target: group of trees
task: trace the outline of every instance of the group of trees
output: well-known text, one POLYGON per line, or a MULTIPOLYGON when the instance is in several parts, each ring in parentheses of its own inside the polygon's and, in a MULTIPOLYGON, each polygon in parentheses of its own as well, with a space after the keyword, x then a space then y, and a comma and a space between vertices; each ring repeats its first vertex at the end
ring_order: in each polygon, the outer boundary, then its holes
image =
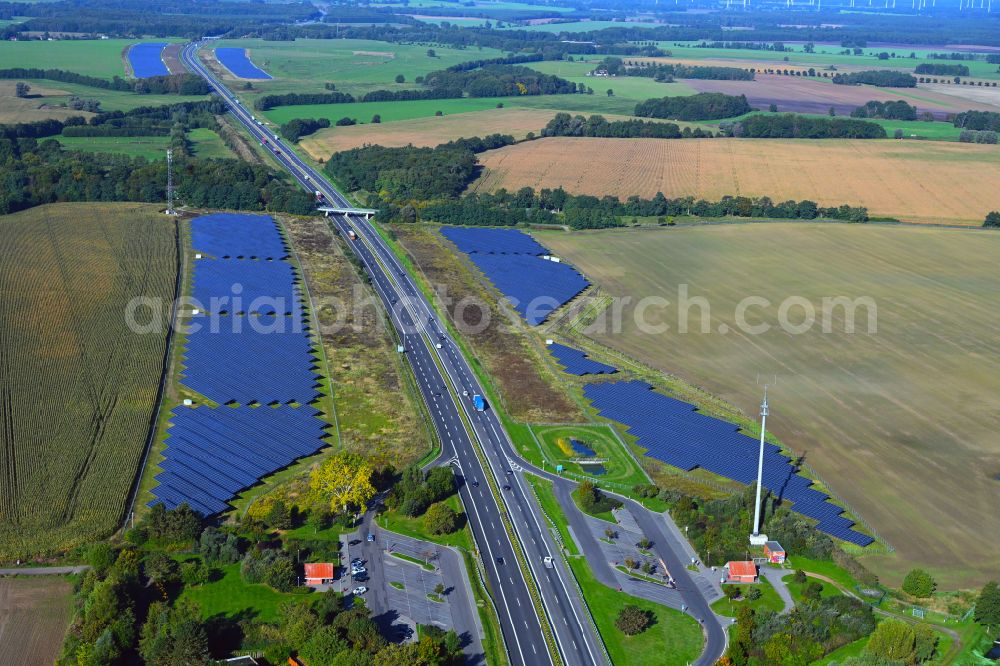
POLYGON ((991 130, 962 130, 959 135, 959 142, 966 143, 994 144, 998 144, 998 132, 991 130))
POLYGON ((767 664, 771 666, 793 666, 810 663, 843 646, 869 635, 876 628, 876 621, 871 607, 852 597, 838 595, 829 597, 806 599, 794 607, 788 614, 780 615, 772 611, 755 611, 749 606, 742 606, 738 612, 735 632, 727 650, 725 662, 732 666, 748 666, 752 664, 767 664))
POLYGON ((647 100, 636 105, 634 115, 641 117, 661 118, 688 121, 723 119, 742 115, 752 110, 744 95, 734 96, 718 93, 699 93, 691 96, 669 97, 647 100))
POLYGON ((570 136, 627 138, 705 138, 713 136, 711 132, 696 128, 692 130, 686 126, 683 131, 676 124, 670 123, 637 120, 609 121, 599 115, 592 115, 586 118, 581 115, 572 116, 567 113, 557 113, 541 131, 542 137, 570 136))
POLYGON ((207 95, 210 91, 208 84, 202 77, 187 73, 172 75, 156 76, 137 79, 126 79, 116 76, 109 80, 59 69, 23 68, 0 69, 0 79, 44 79, 101 89, 148 94, 207 95))
POLYGON ((851 118, 872 118, 892 120, 904 120, 909 121, 917 119, 917 108, 902 100, 885 102, 875 101, 870 101, 851 112, 851 118))
POLYGON ((971 130, 981 131, 985 130, 997 132, 1000 132, 1000 113, 996 112, 970 110, 957 114, 952 121, 955 127, 971 130))
POLYGON ((832 83, 846 85, 870 85, 884 87, 912 88, 917 86, 917 78, 907 73, 890 70, 870 70, 857 72, 837 74, 832 77, 832 83))
POLYGON ((914 71, 917 74, 922 74, 946 76, 969 76, 970 70, 968 66, 960 64, 922 63, 917 65, 914 71))
POLYGON ((355 102, 354 96, 348 93, 334 91, 323 93, 294 93, 262 95, 255 100, 254 105, 255 109, 265 111, 279 106, 300 105, 329 104, 351 103, 355 102))
POLYGON ((752 138, 809 138, 813 139, 836 138, 875 139, 886 138, 886 131, 881 125, 857 119, 835 118, 817 118, 796 114, 756 114, 739 121, 721 124, 720 129, 729 136, 752 138))
POLYGON ((597 514, 607 512, 621 507, 622 503, 618 500, 603 493, 600 488, 588 479, 581 482, 573 492, 582 509, 587 513, 592 514, 597 514))
POLYGON ((314 119, 298 119, 298 118, 281 125, 279 129, 280 134, 287 140, 291 142, 297 142, 301 137, 313 134, 320 129, 327 128, 331 125, 330 120, 326 118, 314 119))
POLYGON ((604 59, 596 66, 594 71, 605 70, 609 76, 635 76, 651 78, 663 82, 671 82, 674 78, 689 79, 736 80, 753 80, 755 76, 753 70, 734 67, 710 66, 696 66, 648 61, 637 61, 625 62, 619 57, 609 57, 604 59))
POLYGON ((533 69, 518 65, 489 64, 476 69, 456 71, 447 69, 429 73, 424 78, 424 85, 434 89, 461 91, 457 96, 482 97, 493 97, 552 94, 569 94, 579 92, 578 85, 555 75, 545 74, 533 69))
POLYGON ((366 146, 336 153, 327 162, 323 170, 350 190, 362 189, 379 193, 386 201, 411 200, 428 200, 443 197, 457 197, 476 176, 477 161, 475 153, 513 143, 513 136, 495 134, 484 138, 462 139, 431 148, 366 146))
POLYGON ((444 501, 456 492, 454 473, 451 468, 446 466, 433 468, 425 474, 418 466, 411 466, 404 470, 388 496, 387 504, 404 516, 413 517, 424 516, 424 527, 430 534, 447 534, 462 528, 462 516, 444 501))

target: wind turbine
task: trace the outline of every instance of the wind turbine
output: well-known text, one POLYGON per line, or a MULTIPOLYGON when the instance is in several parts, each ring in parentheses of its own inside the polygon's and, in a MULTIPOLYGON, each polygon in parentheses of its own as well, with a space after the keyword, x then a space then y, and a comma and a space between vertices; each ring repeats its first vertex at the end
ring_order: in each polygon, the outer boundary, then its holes
POLYGON ((766 419, 769 413, 767 394, 768 385, 765 384, 763 401, 761 405, 760 415, 761 417, 761 427, 759 447, 758 468, 755 505, 755 511, 750 540, 751 545, 762 545, 768 540, 766 535, 760 533, 761 523, 761 506, 762 484, 763 468, 765 445, 766 419))

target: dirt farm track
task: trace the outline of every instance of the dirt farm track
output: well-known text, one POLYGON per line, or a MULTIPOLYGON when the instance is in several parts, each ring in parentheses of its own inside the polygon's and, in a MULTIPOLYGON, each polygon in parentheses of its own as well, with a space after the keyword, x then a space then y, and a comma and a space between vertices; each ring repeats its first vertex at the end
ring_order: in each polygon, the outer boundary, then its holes
POLYGON ((560 186, 574 194, 653 197, 659 190, 669 197, 691 196, 714 201, 726 195, 768 196, 776 201, 809 199, 826 206, 846 204, 867 206, 872 216, 889 216, 912 222, 981 225, 987 212, 1000 209, 1000 151, 994 146, 925 141, 870 140, 690 139, 545 138, 499 149, 479 155, 486 171, 471 188, 481 191, 494 191, 504 186, 509 192, 525 186, 552 188, 560 186))

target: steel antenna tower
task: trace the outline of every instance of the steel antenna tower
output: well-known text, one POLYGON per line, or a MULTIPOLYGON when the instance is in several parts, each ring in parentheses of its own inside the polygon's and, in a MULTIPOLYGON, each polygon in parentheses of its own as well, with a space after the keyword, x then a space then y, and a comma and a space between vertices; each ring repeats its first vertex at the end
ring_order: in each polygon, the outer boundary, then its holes
POLYGON ((751 544, 757 545, 761 542, 766 541, 766 535, 760 535, 762 480, 766 424, 766 419, 769 413, 767 397, 767 392, 768 386, 764 385, 764 396, 760 411, 761 419, 761 429, 759 450, 758 467, 754 520, 752 528, 751 544))
POLYGON ((167 168, 167 185, 166 189, 167 199, 167 207, 165 213, 168 215, 177 215, 177 214, 174 208, 174 194, 172 166, 173 161, 172 150, 168 148, 166 152, 167 168))

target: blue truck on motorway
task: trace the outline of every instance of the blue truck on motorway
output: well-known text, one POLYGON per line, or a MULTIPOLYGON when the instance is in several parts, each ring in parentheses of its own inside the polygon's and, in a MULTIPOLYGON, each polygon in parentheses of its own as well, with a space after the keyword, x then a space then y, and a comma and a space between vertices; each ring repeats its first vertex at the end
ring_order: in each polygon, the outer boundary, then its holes
POLYGON ((486 405, 484 398, 478 394, 473 394, 472 399, 476 411, 482 412, 485 411, 486 405))

